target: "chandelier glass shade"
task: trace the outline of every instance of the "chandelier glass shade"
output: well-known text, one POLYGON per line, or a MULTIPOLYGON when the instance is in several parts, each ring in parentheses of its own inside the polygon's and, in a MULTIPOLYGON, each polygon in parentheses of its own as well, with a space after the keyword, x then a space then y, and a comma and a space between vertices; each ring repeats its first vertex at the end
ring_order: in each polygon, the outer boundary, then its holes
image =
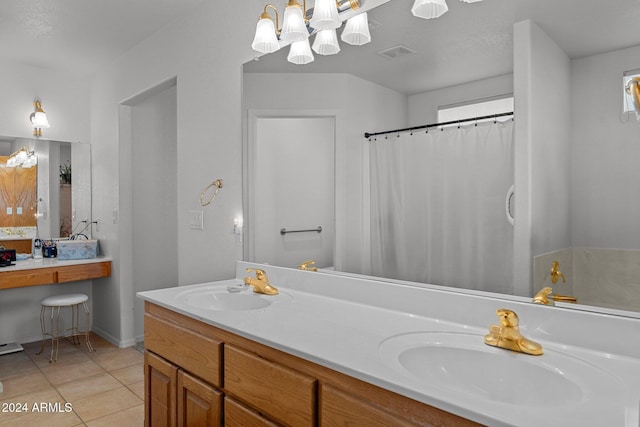
POLYGON ((272 53, 280 49, 280 46, 277 38, 276 31, 273 20, 268 15, 261 17, 257 23, 255 36, 251 46, 256 51, 262 53, 272 53))
POLYGON ((280 40, 291 43, 304 40, 309 37, 309 32, 306 25, 302 6, 294 0, 291 0, 285 9, 280 40))
POLYGON ((368 17, 366 11, 349 19, 346 24, 341 36, 341 40, 352 45, 360 46, 370 42, 371 38, 368 23, 368 17))
POLYGON ((448 7, 445 0, 415 0, 411 11, 413 15, 419 18, 428 19, 438 18, 448 11, 448 7))
POLYGON ((316 0, 313 15, 310 21, 310 26, 317 30, 330 30, 339 28, 342 24, 342 21, 339 16, 335 0, 316 0))
POLYGON ((323 55, 330 55, 337 54, 340 50, 340 45, 339 47, 336 31, 334 28, 329 30, 322 30, 317 33, 312 47, 314 51, 318 54, 323 55))
POLYGON ((291 44, 289 53, 287 57, 288 61, 297 65, 302 65, 307 64, 313 61, 314 57, 312 53, 310 47, 309 40, 308 38, 301 41, 298 41, 291 44))

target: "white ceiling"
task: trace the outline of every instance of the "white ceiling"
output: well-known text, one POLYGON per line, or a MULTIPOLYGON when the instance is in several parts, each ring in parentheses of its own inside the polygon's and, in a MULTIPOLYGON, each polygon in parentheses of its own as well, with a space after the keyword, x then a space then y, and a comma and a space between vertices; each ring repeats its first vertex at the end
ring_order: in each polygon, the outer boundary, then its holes
POLYGON ((0 62, 25 64, 40 67, 68 71, 83 75, 91 74, 101 67, 110 62, 199 3, 204 0, 0 0, 0 62))
MULTIPOLYGON (((370 21, 374 21, 371 44, 355 47, 342 43, 342 53, 329 57, 316 56, 315 63, 296 67, 285 60, 287 48, 245 65, 245 72, 347 72, 409 94, 512 72, 513 23, 531 18, 573 58, 640 44, 640 0, 489 0, 468 4, 455 0, 448 0, 449 12, 436 20, 421 20, 409 14, 413 0, 392 0, 369 13, 370 21), (400 44, 414 50, 416 54, 393 61, 377 56, 377 52, 400 44)), ((126 51, 203 1, 215 0, 0 0, 0 63, 18 63, 88 75, 112 61, 126 51)), ((257 20, 265 4, 272 0, 244 0, 239 12, 249 14, 257 20)), ((281 11, 284 7, 285 0, 274 2, 281 11)), ((250 41, 254 30, 247 27, 250 41)), ((315 2, 308 0, 309 8, 315 2)))
MULTIPOLYGON (((456 0, 447 0, 449 11, 437 19, 426 20, 413 17, 410 12, 414 0, 393 0, 369 12, 372 42, 364 46, 354 47, 341 43, 342 52, 332 56, 315 55, 315 62, 302 66, 290 64, 286 60, 287 48, 261 58, 245 65, 245 72, 347 72, 407 94, 417 93, 488 77, 511 73, 513 68, 513 23, 528 19, 535 21, 572 59, 640 44, 640 0, 487 0, 469 4, 456 0), (375 53, 401 44, 413 50, 416 54, 391 61, 375 53)), ((260 9, 254 13, 258 18, 260 9)))

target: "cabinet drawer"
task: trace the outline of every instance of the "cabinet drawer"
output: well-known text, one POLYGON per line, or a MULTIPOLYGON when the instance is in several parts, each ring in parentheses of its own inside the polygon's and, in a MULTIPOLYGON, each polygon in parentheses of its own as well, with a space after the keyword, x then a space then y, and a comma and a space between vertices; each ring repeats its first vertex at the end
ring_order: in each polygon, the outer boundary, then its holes
POLYGON ((315 379, 306 375, 260 357, 255 354, 225 344, 224 355, 224 379, 226 391, 241 401, 270 417, 286 425, 295 426, 315 426, 316 413, 317 387, 315 379))
POLYGON ((390 427, 411 426, 415 425, 382 411, 369 404, 346 393, 327 385, 322 385, 320 395, 320 427, 350 425, 348 426, 377 427, 390 427))
POLYGON ((58 269, 58 275, 57 282, 65 282, 81 280, 86 280, 96 278, 107 277, 111 275, 111 262, 101 262, 99 263, 91 263, 60 267, 58 269))
POLYGON ((57 282, 57 272, 53 269, 47 268, 45 269, 38 269, 3 272, 3 274, 0 278, 0 284, 2 289, 6 288, 10 288, 30 286, 45 284, 51 284, 57 282))
POLYGON ((265 418, 255 411, 250 409, 228 397, 225 397, 224 410, 225 417, 224 424, 225 427, 244 427, 248 426, 257 427, 278 427, 279 425, 265 418))
POLYGON ((222 367, 221 362, 223 345, 220 341, 204 336, 186 328, 165 321, 145 313, 145 335, 144 342, 147 349, 161 356, 212 385, 222 387, 222 367))

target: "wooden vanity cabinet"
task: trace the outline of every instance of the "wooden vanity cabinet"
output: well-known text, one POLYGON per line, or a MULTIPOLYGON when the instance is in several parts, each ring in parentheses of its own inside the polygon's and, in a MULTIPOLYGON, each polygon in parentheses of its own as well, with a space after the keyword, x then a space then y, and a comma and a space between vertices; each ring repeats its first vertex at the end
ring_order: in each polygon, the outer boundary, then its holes
POLYGON ((145 421, 146 427, 169 426, 255 426, 259 427, 290 426, 346 426, 355 427, 386 426, 443 426, 455 427, 478 426, 476 423, 276 349, 239 336, 146 301, 145 306, 145 421))
POLYGON ((248 426, 255 427, 280 427, 281 425, 269 420, 256 411, 236 401, 232 397, 225 396, 224 401, 224 427, 244 427, 248 426))

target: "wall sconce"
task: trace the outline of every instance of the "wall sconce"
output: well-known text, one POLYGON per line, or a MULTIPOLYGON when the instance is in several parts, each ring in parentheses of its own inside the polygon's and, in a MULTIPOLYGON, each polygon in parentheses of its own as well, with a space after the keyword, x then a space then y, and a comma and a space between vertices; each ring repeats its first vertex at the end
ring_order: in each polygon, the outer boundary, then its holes
POLYGON ((49 128, 50 126, 45 112, 42 108, 41 101, 37 98, 33 103, 35 110, 29 117, 29 119, 33 126, 33 135, 37 137, 42 137, 42 128, 49 128))
POLYGON ((624 80, 627 80, 624 84, 625 98, 624 112, 634 111, 636 115, 636 119, 640 121, 640 75, 636 75, 624 80))

